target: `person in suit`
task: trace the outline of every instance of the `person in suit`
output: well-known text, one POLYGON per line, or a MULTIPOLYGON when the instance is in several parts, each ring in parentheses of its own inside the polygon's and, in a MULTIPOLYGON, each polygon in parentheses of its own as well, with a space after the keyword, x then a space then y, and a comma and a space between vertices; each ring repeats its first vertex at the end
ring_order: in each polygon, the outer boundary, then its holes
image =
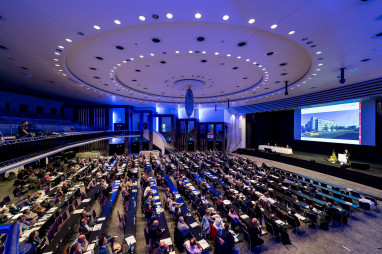
POLYGON ((221 238, 224 242, 222 247, 223 251, 222 253, 225 254, 233 254, 234 252, 234 245, 235 241, 234 237, 230 231, 229 230, 229 223, 225 223, 224 225, 224 229, 223 229, 221 234, 221 238))
POLYGON ((279 227, 278 225, 275 221, 275 214, 272 213, 269 217, 265 217, 265 221, 271 225, 275 233, 275 235, 278 235, 280 230, 279 231, 279 227))
POLYGON ((259 222, 256 218, 253 218, 251 222, 251 223, 248 224, 247 229, 250 236, 252 246, 258 246, 263 245, 264 241, 258 237, 261 232, 261 226, 259 222))
POLYGON ((190 230, 189 226, 185 223, 184 218, 185 217, 181 216, 179 217, 179 221, 177 225, 178 229, 182 232, 183 237, 185 237, 186 238, 189 234, 190 230))
POLYGON ((85 235, 87 236, 92 230, 93 232, 93 227, 91 227, 89 226, 87 221, 86 219, 82 219, 81 222, 80 226, 79 231, 80 234, 85 235))
POLYGON ((294 218, 294 220, 296 221, 296 225, 298 228, 301 224, 298 218, 295 214, 296 214, 296 210, 293 208, 292 208, 289 215, 290 217, 294 218))
POLYGON ((158 220, 154 220, 152 224, 149 228, 149 235, 153 242, 155 248, 159 246, 159 243, 161 235, 163 234, 165 230, 164 228, 160 229, 159 226, 159 222, 158 220))
POLYGON ((188 253, 193 254, 201 254, 202 252, 202 248, 201 246, 197 241, 195 237, 193 238, 191 238, 191 239, 184 242, 184 247, 187 249, 188 253))
POLYGON ((22 196, 23 195, 29 191, 24 191, 19 183, 19 185, 18 185, 17 185, 13 192, 14 196, 17 197, 17 193, 20 192, 21 192, 22 196))
POLYGON ((16 205, 15 204, 11 204, 9 207, 9 212, 13 215, 15 215, 19 213, 20 212, 20 208, 16 205))
POLYGON ((155 254, 165 254, 169 253, 169 246, 163 242, 161 242, 155 254))

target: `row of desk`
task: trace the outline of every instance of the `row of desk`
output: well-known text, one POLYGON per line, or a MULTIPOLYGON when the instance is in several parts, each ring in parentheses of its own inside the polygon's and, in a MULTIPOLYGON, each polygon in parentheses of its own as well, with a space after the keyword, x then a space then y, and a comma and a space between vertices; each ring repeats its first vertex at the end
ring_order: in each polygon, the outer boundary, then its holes
MULTIPOLYGON (((190 232, 196 239, 202 247, 203 249, 203 253, 207 253, 211 250, 211 246, 208 244, 207 239, 205 235, 201 226, 199 226, 193 216, 189 215, 191 214, 190 210, 183 200, 181 196, 177 190, 174 184, 171 179, 168 175, 165 175, 164 177, 171 192, 176 198, 176 202, 179 203, 184 203, 181 208, 182 214, 186 223, 190 228, 190 232)), ((195 191, 194 194, 197 195, 197 191, 195 191)))

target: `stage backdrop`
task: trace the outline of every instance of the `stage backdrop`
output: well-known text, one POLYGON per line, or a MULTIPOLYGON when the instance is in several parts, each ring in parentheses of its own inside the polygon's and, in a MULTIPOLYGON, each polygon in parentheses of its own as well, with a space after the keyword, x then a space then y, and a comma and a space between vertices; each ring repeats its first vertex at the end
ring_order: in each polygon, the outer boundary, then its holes
POLYGON ((381 102, 378 102, 376 106, 376 146, 354 145, 307 141, 298 140, 294 140, 294 111, 290 110, 249 114, 246 115, 246 148, 256 148, 260 145, 269 143, 272 145, 284 146, 288 145, 292 147, 293 150, 328 155, 328 158, 333 150, 342 153, 346 147, 350 151, 352 159, 382 163, 382 131, 377 131, 382 129, 382 111, 381 102))

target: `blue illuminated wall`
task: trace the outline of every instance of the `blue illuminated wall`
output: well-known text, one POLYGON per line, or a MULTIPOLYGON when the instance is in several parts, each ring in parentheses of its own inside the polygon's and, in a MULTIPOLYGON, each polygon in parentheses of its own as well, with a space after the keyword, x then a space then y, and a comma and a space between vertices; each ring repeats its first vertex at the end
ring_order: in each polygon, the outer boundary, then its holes
POLYGON ((123 108, 112 108, 111 111, 111 126, 113 131, 114 129, 114 123, 125 123, 125 109, 123 108))
POLYGON ((219 110, 215 111, 214 109, 199 109, 199 121, 202 122, 224 122, 224 110, 219 110))

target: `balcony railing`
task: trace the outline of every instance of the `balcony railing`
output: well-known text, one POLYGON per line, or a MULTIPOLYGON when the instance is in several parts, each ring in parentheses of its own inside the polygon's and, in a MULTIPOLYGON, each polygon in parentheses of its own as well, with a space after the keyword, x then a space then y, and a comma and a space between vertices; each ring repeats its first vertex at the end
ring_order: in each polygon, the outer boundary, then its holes
POLYGON ((67 146, 108 137, 112 138, 118 136, 139 136, 141 131, 135 131, 121 130, 119 131, 103 131, 81 132, 68 132, 45 136, 24 138, 8 140, 4 140, 0 132, 0 168, 11 164, 55 150, 62 148, 67 146))

